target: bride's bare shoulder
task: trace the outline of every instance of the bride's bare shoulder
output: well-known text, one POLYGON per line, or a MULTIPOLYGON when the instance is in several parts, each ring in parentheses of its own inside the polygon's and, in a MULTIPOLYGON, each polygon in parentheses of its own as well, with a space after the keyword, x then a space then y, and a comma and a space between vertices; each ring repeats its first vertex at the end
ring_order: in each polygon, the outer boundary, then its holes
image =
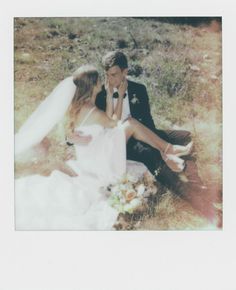
POLYGON ((79 114, 79 119, 83 118, 81 119, 85 118, 84 117, 92 108, 93 107, 92 104, 87 104, 85 103, 81 108, 79 114))
POLYGON ((81 107, 81 112, 83 113, 88 111, 94 107, 95 106, 90 103, 86 103, 82 105, 84 106, 81 107))
POLYGON ((90 124, 96 123, 98 117, 98 113, 99 109, 95 108, 97 107, 94 108, 94 105, 90 103, 85 103, 81 108, 79 112, 79 114, 77 118, 77 125, 80 125, 81 123, 90 124), (93 108, 95 109, 91 112, 93 114, 90 114, 90 112, 93 108))

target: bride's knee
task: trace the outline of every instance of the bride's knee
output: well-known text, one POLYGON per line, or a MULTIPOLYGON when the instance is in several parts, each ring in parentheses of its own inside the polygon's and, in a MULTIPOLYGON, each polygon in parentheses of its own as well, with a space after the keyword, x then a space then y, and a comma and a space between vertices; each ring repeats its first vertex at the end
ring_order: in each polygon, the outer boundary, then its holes
POLYGON ((123 123, 123 125, 125 129, 126 135, 128 138, 133 135, 134 131, 134 122, 133 120, 135 119, 131 118, 127 118, 123 123))
POLYGON ((124 122, 127 126, 132 127, 134 127, 137 121, 133 118, 132 117, 128 117, 124 122))

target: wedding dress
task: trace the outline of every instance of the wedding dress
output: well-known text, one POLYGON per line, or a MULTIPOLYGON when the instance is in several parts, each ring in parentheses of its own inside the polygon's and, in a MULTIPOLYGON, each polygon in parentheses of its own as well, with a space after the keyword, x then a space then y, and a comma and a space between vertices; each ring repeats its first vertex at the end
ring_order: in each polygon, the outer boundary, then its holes
POLYGON ((111 230, 117 219, 119 213, 108 204, 107 198, 101 190, 101 188, 115 182, 127 171, 140 178, 147 169, 143 164, 126 160, 126 141, 124 127, 120 122, 115 128, 107 129, 97 124, 89 125, 85 125, 85 122, 92 112, 94 108, 93 107, 81 124, 76 130, 92 136, 92 140, 87 146, 75 145, 76 156, 76 160, 71 160, 67 162, 78 175, 77 177, 71 177, 57 170, 53 171, 49 177, 37 175, 28 176, 21 178, 15 180, 16 230, 111 230))

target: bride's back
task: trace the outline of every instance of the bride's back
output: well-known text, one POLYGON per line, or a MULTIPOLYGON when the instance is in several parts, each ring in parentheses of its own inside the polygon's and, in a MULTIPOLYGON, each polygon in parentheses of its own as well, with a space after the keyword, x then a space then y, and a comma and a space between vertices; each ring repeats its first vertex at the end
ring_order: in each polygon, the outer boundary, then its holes
POLYGON ((116 126, 117 125, 117 121, 115 121, 109 118, 106 114, 106 113, 100 110, 94 105, 91 103, 87 103, 83 105, 80 110, 75 123, 75 127, 88 126, 97 125, 101 126, 105 128, 112 128, 116 126))
POLYGON ((93 119, 94 119, 92 115, 93 108, 96 108, 91 104, 84 104, 81 108, 77 116, 75 124, 75 127, 79 127, 86 124, 87 125, 95 124, 93 119))

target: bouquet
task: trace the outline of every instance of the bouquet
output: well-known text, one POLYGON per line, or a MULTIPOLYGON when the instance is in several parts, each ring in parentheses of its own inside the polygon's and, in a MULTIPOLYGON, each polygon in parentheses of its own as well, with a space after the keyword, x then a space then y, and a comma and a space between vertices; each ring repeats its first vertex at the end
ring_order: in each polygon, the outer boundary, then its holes
POLYGON ((109 204, 113 207, 120 213, 127 213, 131 214, 142 211, 147 207, 148 203, 148 198, 152 195, 157 194, 157 187, 155 184, 155 180, 151 173, 146 172, 140 177, 129 172, 124 175, 116 184, 110 184, 105 190, 108 196, 108 200, 109 204))

